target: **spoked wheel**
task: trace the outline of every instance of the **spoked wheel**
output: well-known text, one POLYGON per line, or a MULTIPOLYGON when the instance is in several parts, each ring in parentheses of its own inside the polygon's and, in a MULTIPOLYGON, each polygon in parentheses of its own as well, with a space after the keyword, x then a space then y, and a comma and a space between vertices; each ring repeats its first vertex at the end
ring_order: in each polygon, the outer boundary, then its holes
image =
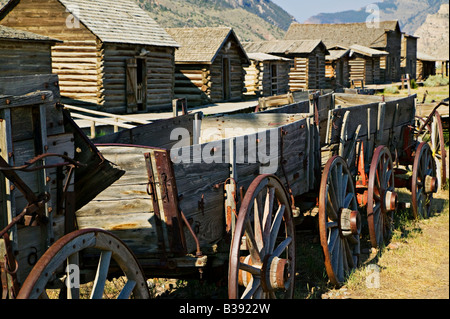
POLYGON ((100 255, 94 283, 90 295, 90 299, 102 299, 105 295, 105 284, 109 274, 114 270, 114 274, 119 274, 126 279, 118 294, 117 299, 126 299, 130 298, 141 299, 146 299, 150 297, 146 281, 142 271, 132 252, 115 236, 105 231, 97 229, 86 229, 73 232, 63 237, 50 247, 39 260, 26 279, 18 295, 17 299, 27 299, 50 298, 49 293, 55 282, 60 282, 60 278, 66 276, 64 285, 58 289, 56 294, 58 298, 80 299, 80 274, 84 270, 80 269, 81 253, 89 250, 89 254, 100 255))
MULTIPOLYGON (((444 137, 442 121, 440 114, 436 111, 433 117, 432 121, 429 125, 425 126, 422 132, 418 138, 420 142, 429 142, 430 144, 432 155, 436 166, 438 185, 439 190, 444 187, 446 183, 446 154, 444 137)), ((422 124, 426 120, 421 119, 422 124)))
POLYGON ((398 201, 398 197, 394 187, 394 167, 391 154, 388 148, 384 146, 380 146, 375 151, 370 168, 368 190, 367 214, 370 239, 373 248, 377 248, 381 247, 387 243, 391 238, 393 225, 393 215, 397 208, 398 201))
POLYGON ((414 159, 413 170, 411 188, 413 213, 415 218, 428 218, 430 215, 432 198, 434 193, 436 193, 438 189, 438 184, 436 174, 436 164, 433 159, 433 155, 429 143, 423 142, 417 147, 414 159))
POLYGON ((272 175, 261 175, 255 179, 249 188, 245 196, 240 209, 230 250, 228 295, 230 299, 259 299, 292 298, 294 287, 295 255, 295 233, 289 197, 285 189, 278 178, 272 175))
POLYGON ((328 161, 323 172, 320 188, 319 199, 319 224, 320 238, 325 260, 325 267, 329 278, 332 284, 339 286, 343 283, 348 273, 358 266, 360 250, 360 243, 361 221, 354 185, 351 174, 345 161, 340 156, 335 156, 328 161))

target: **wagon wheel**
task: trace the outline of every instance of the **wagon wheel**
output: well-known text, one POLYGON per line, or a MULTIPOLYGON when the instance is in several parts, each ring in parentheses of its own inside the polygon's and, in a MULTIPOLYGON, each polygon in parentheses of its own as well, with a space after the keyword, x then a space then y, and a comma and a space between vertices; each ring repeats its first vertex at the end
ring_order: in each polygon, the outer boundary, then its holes
MULTIPOLYGON (((432 122, 428 125, 424 126, 422 131, 418 138, 420 142, 429 142, 431 147, 433 158, 436 164, 437 177, 438 181, 438 188, 440 189, 444 187, 446 183, 446 155, 445 144, 442 121, 440 114, 436 111, 435 111, 432 122)), ((423 123, 427 120, 420 118, 421 123, 423 123)))
POLYGON ((334 156, 326 164, 322 177, 319 196, 319 224, 320 238, 325 260, 325 267, 331 283, 337 286, 342 284, 346 276, 352 269, 357 267, 359 259, 360 246, 361 219, 358 209, 358 204, 352 177, 345 161, 340 156, 334 156))
MULTIPOLYGON (((120 271, 121 276, 126 276, 126 282, 117 299, 127 299, 131 297, 138 299, 149 299, 149 291, 142 270, 133 254, 120 239, 105 231, 97 229, 86 229, 73 232, 63 237, 50 247, 39 260, 26 279, 18 295, 17 299, 27 299, 48 298, 47 289, 50 289, 52 282, 65 272, 79 269, 80 253, 87 251, 91 254, 97 252, 100 256, 96 275, 90 299, 102 299, 109 270, 120 271)), ((61 287, 60 293, 67 292, 67 299, 78 299, 80 291, 76 283, 80 282, 79 270, 71 274, 65 282, 69 287, 61 287)), ((66 298, 60 294, 60 298, 66 298)))
POLYGON ((229 285, 228 290, 229 298, 234 299, 240 298, 244 299, 289 298, 293 298, 295 262, 295 233, 289 197, 285 189, 278 178, 272 175, 261 175, 254 180, 247 192, 241 205, 230 250, 229 271, 229 285))
POLYGON ((375 151, 370 168, 368 190, 368 195, 367 214, 369 231, 372 247, 376 248, 381 247, 388 242, 392 234, 393 218, 393 214, 397 208, 398 198, 394 188, 394 166, 391 154, 388 148, 384 146, 379 146, 375 151))
POLYGON ((416 154, 414 158, 413 170, 411 188, 413 213, 415 218, 429 218, 431 207, 431 202, 433 197, 433 193, 437 192, 438 186, 436 174, 436 164, 433 159, 433 155, 429 144, 423 141, 416 150, 416 154))

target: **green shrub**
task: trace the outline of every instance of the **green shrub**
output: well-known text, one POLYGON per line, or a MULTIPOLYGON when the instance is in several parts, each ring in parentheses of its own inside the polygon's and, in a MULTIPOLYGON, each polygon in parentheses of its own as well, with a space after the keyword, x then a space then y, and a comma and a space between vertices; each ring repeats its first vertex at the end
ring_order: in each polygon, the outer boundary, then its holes
POLYGON ((445 86, 449 85, 449 79, 438 75, 434 75, 429 77, 428 77, 426 81, 424 82, 424 86, 428 87, 432 87, 445 86))
POLYGON ((418 86, 415 79, 412 79, 411 82, 411 89, 417 89, 418 87, 418 86))
POLYGON ((398 94, 399 92, 399 88, 396 86, 389 86, 384 89, 384 94, 398 94))

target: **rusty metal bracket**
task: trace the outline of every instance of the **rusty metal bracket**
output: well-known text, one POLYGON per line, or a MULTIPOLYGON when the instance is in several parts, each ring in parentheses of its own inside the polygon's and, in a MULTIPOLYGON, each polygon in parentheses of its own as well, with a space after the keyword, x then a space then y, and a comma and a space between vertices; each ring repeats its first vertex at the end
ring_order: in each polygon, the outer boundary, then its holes
POLYGON ((0 279, 2 288, 2 292, 1 299, 15 299, 19 291, 20 287, 17 279, 18 263, 14 256, 11 243, 7 232, 0 237, 0 279))
POLYGON ((280 134, 281 138, 280 153, 280 159, 282 171, 286 181, 286 183, 285 187, 286 187, 290 197, 291 206, 294 216, 298 216, 300 213, 299 209, 295 205, 295 200, 293 194, 292 189, 290 185, 289 179, 287 175, 285 167, 286 161, 284 158, 284 136, 288 134, 289 133, 282 128, 281 127, 280 134))
POLYGON ((200 243, 198 238, 191 226, 189 222, 181 209, 180 208, 180 213, 183 221, 186 226, 194 239, 194 240, 196 243, 196 249, 197 247, 196 253, 196 257, 202 257, 203 255, 202 251, 201 250, 200 243))
POLYGON ((14 167, 9 165, 3 160, 5 162, 0 162, 0 171, 16 171, 31 172, 50 168, 54 168, 66 166, 82 167, 86 167, 87 165, 81 163, 65 155, 57 154, 48 153, 37 156, 28 161, 23 165, 14 167), (58 157, 64 159, 66 162, 56 164, 40 166, 39 167, 29 168, 31 167, 44 159, 50 157, 58 157))
POLYGON ((235 223, 237 218, 237 185, 236 181, 232 178, 228 178, 224 183, 225 201, 225 210, 226 232, 228 234, 234 232, 235 223))

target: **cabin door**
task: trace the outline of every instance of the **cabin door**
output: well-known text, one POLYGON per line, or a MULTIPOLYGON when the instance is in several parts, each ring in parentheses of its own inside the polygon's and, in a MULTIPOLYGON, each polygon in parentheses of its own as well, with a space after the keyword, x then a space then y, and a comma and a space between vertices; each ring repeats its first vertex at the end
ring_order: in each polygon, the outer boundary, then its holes
POLYGON ((337 73, 338 83, 340 87, 344 87, 345 86, 344 79, 344 65, 343 61, 339 61, 338 64, 337 73))
POLYGON ((270 71, 271 69, 271 96, 278 95, 278 66, 276 63, 272 63, 271 66, 270 71))
POLYGON ((231 75, 230 77, 231 69, 230 62, 229 58, 223 58, 223 74, 222 78, 223 94, 223 99, 226 101, 231 99, 231 75))
POLYGON ((126 66, 127 78, 127 113, 133 113, 141 111, 146 111, 147 93, 147 73, 146 62, 145 58, 133 58, 127 60, 126 66))

